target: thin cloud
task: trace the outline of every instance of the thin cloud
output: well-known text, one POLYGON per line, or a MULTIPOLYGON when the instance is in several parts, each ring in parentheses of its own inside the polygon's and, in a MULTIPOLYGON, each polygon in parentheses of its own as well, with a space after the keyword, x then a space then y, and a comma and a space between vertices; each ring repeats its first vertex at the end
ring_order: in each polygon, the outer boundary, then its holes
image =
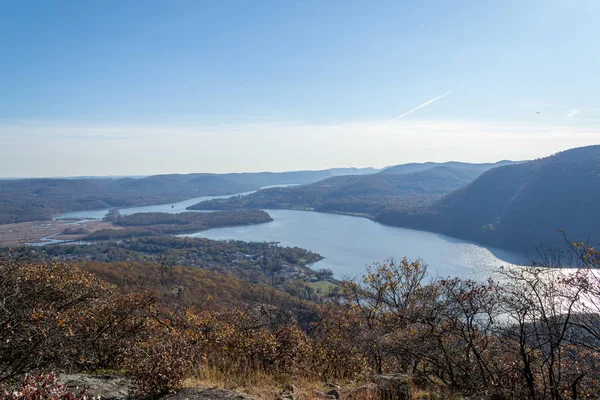
POLYGON ((277 171, 328 168, 343 165, 347 166, 390 165, 406 162, 439 161, 453 159, 484 162, 508 158, 519 159, 538 158, 567 148, 597 144, 600 133, 600 125, 577 126, 578 117, 571 119, 563 118, 563 124, 517 123, 492 123, 488 121, 424 120, 403 120, 402 129, 377 121, 354 121, 318 124, 295 121, 276 123, 217 126, 211 125, 184 126, 177 124, 155 125, 98 125, 92 121, 88 126, 79 121, 71 125, 64 123, 54 126, 50 123, 25 126, 31 131, 27 137, 14 124, 6 125, 0 124, 0 160, 0 176, 71 176, 76 165, 76 175, 145 175, 163 173, 255 171, 277 171), (81 140, 57 141, 55 135, 71 135, 80 132, 88 133, 81 140), (106 136, 125 136, 131 139, 117 142, 107 152, 106 136), (190 148, 206 149, 202 157, 185 149, 190 148), (14 135, 12 140, 3 140, 4 133, 14 135), (252 155, 262 151, 265 156, 258 159, 252 155), (91 133, 111 132, 105 136, 91 133), (36 140, 28 139, 34 135, 36 140))
POLYGON ((578 109, 570 109, 566 116, 569 118, 571 118, 578 114, 579 113, 578 109))
POLYGON ((408 115, 432 103, 445 97, 451 93, 452 92, 447 92, 430 100, 408 111, 389 121, 386 125, 389 125, 400 119, 401 119, 407 115, 408 115))

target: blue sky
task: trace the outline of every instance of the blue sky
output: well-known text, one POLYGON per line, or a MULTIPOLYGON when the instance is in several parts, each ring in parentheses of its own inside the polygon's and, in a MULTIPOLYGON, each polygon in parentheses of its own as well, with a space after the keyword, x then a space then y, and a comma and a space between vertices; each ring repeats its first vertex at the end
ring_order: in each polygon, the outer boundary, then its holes
POLYGON ((0 0, 0 157, 7 161, 0 166, 0 176, 140 174, 178 172, 312 169, 339 166, 379 166, 415 161, 460 159, 466 161, 533 158, 575 146, 600 142, 600 0, 408 1, 22 1, 0 0))

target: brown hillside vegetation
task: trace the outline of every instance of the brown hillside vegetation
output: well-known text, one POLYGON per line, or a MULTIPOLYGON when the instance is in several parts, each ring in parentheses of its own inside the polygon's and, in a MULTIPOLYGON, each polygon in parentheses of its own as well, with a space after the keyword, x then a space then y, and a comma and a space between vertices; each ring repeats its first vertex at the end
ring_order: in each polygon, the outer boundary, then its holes
POLYGON ((141 265, 130 266, 104 264, 28 263, 9 253, 0 263, 0 382, 7 384, 25 372, 45 370, 70 371, 118 370, 134 378, 140 393, 159 393, 182 386, 185 379, 219 379, 239 388, 271 382, 281 387, 296 382, 363 382, 375 373, 403 373, 411 375, 415 393, 422 391, 483 399, 534 399, 598 398, 600 373, 599 280, 594 268, 600 267, 600 252, 582 243, 573 243, 569 251, 582 269, 570 274, 547 268, 563 264, 558 252, 545 251, 531 268, 505 270, 502 285, 450 279, 431 281, 422 262, 404 260, 373 265, 361 282, 345 282, 337 295, 321 305, 256 286, 249 288, 249 295, 227 298, 228 308, 220 311, 208 306, 206 293, 219 297, 242 286, 229 277, 176 269, 151 273, 141 265), (195 304, 173 290, 179 278, 202 294, 195 304), (232 283, 223 291, 206 289, 231 279, 232 283))
MULTIPOLYGON (((170 273, 190 274, 194 277, 180 277, 176 280, 184 286, 211 271, 215 271, 214 277, 220 277, 223 282, 209 286, 230 290, 235 294, 241 293, 237 288, 228 288, 232 277, 255 283, 266 283, 279 290, 288 292, 294 296, 303 293, 312 298, 318 293, 327 294, 329 284, 337 282, 332 277, 332 272, 326 269, 314 270, 307 266, 322 259, 321 255, 296 247, 292 248, 279 246, 275 243, 231 241, 217 241, 201 238, 181 238, 165 236, 138 238, 113 242, 100 242, 85 244, 71 244, 49 245, 38 247, 27 247, 19 249, 23 257, 35 262, 54 261, 71 262, 92 261, 91 266, 103 265, 103 269, 122 280, 126 277, 133 282, 145 282, 147 276, 167 267, 198 267, 196 268, 173 268, 170 273), (319 285, 313 290, 310 285, 319 285)), ((201 285, 192 285, 188 290, 208 289, 205 282, 201 285)), ((227 298, 224 293, 218 298, 227 298)))
POLYGON ((89 272, 109 283, 114 284, 118 291, 125 292, 137 291, 141 288, 153 291, 165 304, 176 305, 223 311, 238 306, 251 303, 260 297, 267 296, 272 302, 281 306, 292 308, 297 305, 297 300, 285 292, 266 286, 254 285, 223 268, 212 270, 176 266, 170 267, 158 264, 131 262, 114 262, 110 263, 90 262, 84 262, 72 265, 89 272))

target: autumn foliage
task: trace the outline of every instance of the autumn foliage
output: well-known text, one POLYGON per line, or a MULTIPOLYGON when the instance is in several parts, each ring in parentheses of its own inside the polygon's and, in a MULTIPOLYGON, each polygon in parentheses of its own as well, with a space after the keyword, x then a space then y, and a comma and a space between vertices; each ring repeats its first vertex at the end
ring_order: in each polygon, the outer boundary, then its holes
POLYGON ((89 371, 104 369, 120 370, 134 378, 141 393, 158 393, 180 387, 185 379, 218 376, 240 386, 264 375, 283 383, 301 379, 327 382, 360 381, 379 373, 410 373, 416 386, 444 393, 457 393, 475 398, 522 399, 598 398, 600 373, 600 279, 595 271, 600 255, 592 246, 574 242, 569 253, 580 268, 571 272, 552 269, 563 261, 556 254, 546 253, 532 267, 505 269, 498 281, 477 282, 457 279, 431 279, 423 262, 404 260, 375 264, 361 281, 344 283, 318 302, 300 299, 296 302, 281 301, 268 286, 247 285, 247 293, 237 305, 221 311, 202 304, 190 305, 159 294, 159 287, 111 284, 73 264, 57 263, 32 264, 13 258, 0 262, 0 381, 6 384, 31 371, 89 371))
POLYGON ((2 399, 7 400, 39 400, 43 399, 58 400, 101 400, 93 396, 89 396, 85 388, 80 390, 75 393, 68 391, 59 381, 58 374, 51 372, 46 374, 30 375, 25 375, 16 389, 5 391, 2 395, 2 399))

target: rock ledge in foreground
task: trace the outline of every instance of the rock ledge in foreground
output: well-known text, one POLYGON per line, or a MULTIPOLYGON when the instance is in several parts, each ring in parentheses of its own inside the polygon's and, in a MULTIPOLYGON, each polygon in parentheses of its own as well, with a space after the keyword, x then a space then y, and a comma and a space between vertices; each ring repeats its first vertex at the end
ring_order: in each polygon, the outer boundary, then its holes
MULTIPOLYGON (((121 376, 101 374, 66 374, 61 376, 60 380, 70 392, 75 392, 87 387, 89 395, 96 396, 100 396, 101 400, 132 400, 136 398, 133 395, 135 388, 131 380, 121 376)), ((175 393, 163 396, 160 400, 258 400, 254 398, 244 394, 227 390, 204 387, 196 387, 183 389, 175 393)))

